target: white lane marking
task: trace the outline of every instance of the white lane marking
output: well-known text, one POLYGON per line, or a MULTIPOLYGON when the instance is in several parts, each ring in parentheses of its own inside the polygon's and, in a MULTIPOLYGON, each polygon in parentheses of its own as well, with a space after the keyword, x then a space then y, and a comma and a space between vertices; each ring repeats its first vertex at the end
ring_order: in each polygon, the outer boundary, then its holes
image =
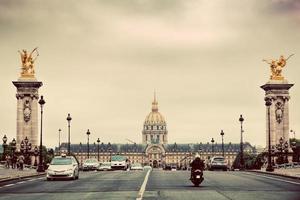
POLYGON ((4 187, 9 187, 14 185, 16 184, 9 184, 7 185, 2 186, 4 187))
POLYGON ((284 182, 293 184, 300 185, 300 183, 299 182, 295 182, 281 179, 268 176, 255 174, 253 173, 254 174, 246 172, 245 171, 246 174, 253 175, 260 177, 268 178, 269 179, 276 180, 284 182))
POLYGON ((26 181, 20 181, 22 182, 18 182, 15 184, 20 184, 28 182, 26 181))
POLYGON ((147 174, 146 175, 142 185, 139 191, 138 196, 136 199, 137 200, 142 200, 144 192, 145 192, 146 186, 149 176, 149 175, 151 171, 152 170, 148 170, 147 174))

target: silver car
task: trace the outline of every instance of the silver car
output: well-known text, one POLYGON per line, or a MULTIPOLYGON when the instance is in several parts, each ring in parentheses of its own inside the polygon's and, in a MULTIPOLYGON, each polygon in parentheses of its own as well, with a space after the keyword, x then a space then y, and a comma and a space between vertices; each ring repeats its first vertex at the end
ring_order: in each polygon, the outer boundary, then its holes
POLYGON ((88 159, 86 160, 85 160, 82 166, 83 171, 96 170, 98 169, 100 164, 99 163, 96 159, 88 159))
POLYGON ((214 156, 216 157, 212 157, 209 162, 208 165, 208 170, 211 170, 220 169, 224 171, 227 171, 227 165, 224 157, 222 156, 214 156))
POLYGON ((75 157, 62 155, 63 156, 55 156, 52 160, 47 170, 47 174, 46 176, 47 180, 62 179, 66 178, 67 179, 72 179, 74 180, 79 178, 79 166, 78 162, 75 157))

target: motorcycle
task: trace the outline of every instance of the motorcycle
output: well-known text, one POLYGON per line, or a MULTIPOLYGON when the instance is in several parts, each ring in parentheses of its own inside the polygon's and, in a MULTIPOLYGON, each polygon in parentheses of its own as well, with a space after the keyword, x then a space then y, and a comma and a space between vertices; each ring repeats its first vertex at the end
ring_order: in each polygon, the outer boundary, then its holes
POLYGON ((197 169, 192 173, 191 180, 190 178, 191 182, 195 185, 194 186, 198 187, 203 181, 204 180, 203 175, 203 171, 199 169, 197 169))

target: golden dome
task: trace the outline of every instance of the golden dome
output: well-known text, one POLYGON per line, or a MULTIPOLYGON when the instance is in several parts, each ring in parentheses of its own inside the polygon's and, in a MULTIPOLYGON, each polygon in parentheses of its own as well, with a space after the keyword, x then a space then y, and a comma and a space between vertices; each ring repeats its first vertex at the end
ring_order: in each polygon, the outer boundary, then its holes
POLYGON ((144 125, 165 125, 166 123, 164 117, 161 115, 162 114, 158 112, 158 103, 156 99, 156 95, 154 95, 154 101, 152 103, 152 112, 148 114, 145 120, 144 125))

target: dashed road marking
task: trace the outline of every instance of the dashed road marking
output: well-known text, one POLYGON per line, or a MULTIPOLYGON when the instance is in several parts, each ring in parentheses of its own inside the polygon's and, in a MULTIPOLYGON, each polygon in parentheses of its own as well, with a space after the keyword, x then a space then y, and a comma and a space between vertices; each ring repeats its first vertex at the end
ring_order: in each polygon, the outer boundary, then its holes
POLYGON ((145 192, 146 187, 150 172, 152 171, 150 170, 149 169, 146 175, 142 185, 139 191, 138 196, 136 199, 137 200, 142 200, 144 192, 145 192))
POLYGON ((18 182, 15 184, 20 184, 28 182, 26 181, 20 181, 22 182, 18 182))
POLYGON ((300 182, 289 181, 287 180, 276 178, 268 176, 262 175, 260 175, 252 173, 244 172, 247 174, 256 176, 261 177, 267 178, 270 179, 284 182, 293 184, 300 185, 300 182))
POLYGON ((8 187, 16 185, 14 184, 9 184, 7 185, 2 186, 4 187, 8 187))

